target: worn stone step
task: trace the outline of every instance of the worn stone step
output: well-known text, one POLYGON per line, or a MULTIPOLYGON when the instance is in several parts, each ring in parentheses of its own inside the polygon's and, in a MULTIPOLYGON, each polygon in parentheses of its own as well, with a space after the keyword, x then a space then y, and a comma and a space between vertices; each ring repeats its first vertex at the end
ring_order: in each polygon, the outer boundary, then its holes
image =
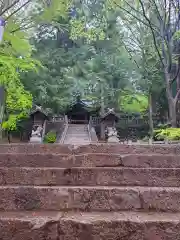
POLYGON ((65 137, 71 139, 78 139, 76 138, 81 139, 87 138, 88 140, 88 136, 87 135, 83 135, 75 134, 73 135, 69 134, 65 137))
POLYGON ((0 224, 1 228, 0 235, 0 240, 46 240, 44 239, 53 240, 97 240, 153 240, 180 240, 180 213, 155 213, 137 212, 99 213, 95 212, 89 213, 79 212, 77 213, 73 212, 69 213, 59 212, 31 212, 0 212, 0 224))
POLYGON ((75 133, 77 134, 71 133, 73 134, 69 133, 65 136, 71 138, 73 138, 80 137, 78 138, 82 138, 86 137, 84 138, 88 137, 88 133, 86 134, 81 134, 75 133))
POLYGON ((156 153, 165 155, 166 154, 180 154, 180 145, 161 145, 163 144, 157 145, 137 145, 115 144, 110 144, 104 143, 106 144, 91 144, 87 146, 82 145, 84 146, 74 147, 73 145, 47 144, 0 144, 0 153, 51 153, 72 154, 93 153, 97 153, 130 154, 139 154, 141 153, 152 154, 156 153))
POLYGON ((70 133, 75 134, 79 134, 82 135, 80 134, 84 135, 82 134, 88 134, 88 129, 78 128, 80 129, 73 128, 69 128, 67 132, 70 133))
POLYGON ((84 139, 88 139, 88 136, 86 135, 78 135, 70 136, 72 135, 67 135, 66 138, 70 140, 70 139, 73 140, 77 140, 75 139, 79 140, 84 139))
POLYGON ((72 137, 68 135, 65 139, 66 140, 71 141, 73 144, 78 141, 78 142, 82 142, 83 144, 83 141, 89 141, 89 138, 86 136, 77 136, 79 135, 72 137))
POLYGON ((63 218, 60 223, 60 232, 63 240, 85 240, 83 239, 92 240, 144 240, 180 240, 179 230, 180 230, 180 214, 154 213, 144 213, 126 212, 114 213, 85 213, 69 214, 63 218))
POLYGON ((120 155, 121 161, 121 165, 124 166, 133 167, 152 168, 179 168, 180 166, 180 155, 164 154, 166 155, 158 154, 123 154, 125 155, 120 155))
POLYGON ((80 138, 76 137, 78 138, 69 138, 65 139, 66 144, 68 142, 72 143, 71 142, 74 144, 79 143, 84 144, 82 143, 86 142, 90 143, 90 140, 88 139, 80 138))
POLYGON ((68 168, 74 166, 105 166, 103 165, 110 166, 117 166, 121 163, 120 160, 120 156, 118 155, 112 156, 108 154, 104 155, 101 154, 96 156, 94 155, 79 155, 57 154, 30 154, 32 153, 24 154, 25 153, 18 154, 20 153, 14 154, 9 154, 3 153, 5 154, 0 154, 0 167, 5 167, 3 166, 10 167, 63 167, 68 168))
POLYGON ((68 129, 67 133, 69 134, 76 135, 81 135, 79 136, 83 135, 81 136, 86 135, 88 134, 88 131, 87 130, 75 129, 68 129))
POLYGON ((124 167, 161 168, 180 168, 180 155, 176 155, 146 154, 123 154, 125 155, 119 154, 95 154, 97 153, 91 154, 86 154, 74 155, 70 154, 34 153, 0 153, 0 167, 60 167, 64 168, 79 167, 116 167, 120 166, 124 167))
POLYGON ((49 212, 51 211, 45 212, 27 212, 23 211, 25 212, 0 212, 0 239, 3 240, 44 240, 46 239, 51 240, 55 240, 60 239, 59 236, 60 223, 60 219, 62 215, 62 213, 56 212, 49 212))
POLYGON ((116 211, 127 210, 150 211, 172 211, 176 212, 180 211, 180 188, 146 187, 86 187, 88 186, 80 187, 41 187, 27 186, 23 187, 15 186, 0 186, 0 210, 10 211, 17 210, 71 210, 94 211, 116 211))
POLYGON ((180 168, 150 168, 135 168, 113 167, 85 168, 81 167, 75 168, 29 168, 25 167, 17 168, 4 168, 0 167, 0 185, 32 185, 41 186, 45 185, 52 186, 60 185, 65 186, 79 186, 84 185, 91 186, 95 186, 99 185, 104 186, 141 186, 174 187, 180 187, 180 168))

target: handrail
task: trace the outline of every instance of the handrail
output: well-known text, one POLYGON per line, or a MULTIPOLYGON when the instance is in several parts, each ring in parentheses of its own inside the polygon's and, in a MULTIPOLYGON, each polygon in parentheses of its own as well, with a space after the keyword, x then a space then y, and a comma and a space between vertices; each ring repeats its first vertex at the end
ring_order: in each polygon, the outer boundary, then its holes
POLYGON ((41 142, 43 143, 45 135, 46 130, 46 126, 47 120, 45 120, 43 125, 43 129, 42 133, 41 142))
POLYGON ((91 131, 90 133, 91 129, 91 125, 89 120, 88 129, 88 133, 90 142, 92 142, 91 131))
POLYGON ((62 134, 62 136, 60 140, 60 143, 63 144, 68 130, 69 125, 68 122, 68 118, 69 117, 65 116, 65 126, 64 130, 62 134))
POLYGON ((92 118, 91 116, 89 122, 88 126, 88 130, 90 142, 98 142, 98 139, 94 128, 92 122, 92 118))
POLYGON ((98 142, 98 138, 94 127, 92 127, 91 130, 91 134, 92 142, 98 142), (92 136, 93 136, 93 137, 92 138, 92 136))

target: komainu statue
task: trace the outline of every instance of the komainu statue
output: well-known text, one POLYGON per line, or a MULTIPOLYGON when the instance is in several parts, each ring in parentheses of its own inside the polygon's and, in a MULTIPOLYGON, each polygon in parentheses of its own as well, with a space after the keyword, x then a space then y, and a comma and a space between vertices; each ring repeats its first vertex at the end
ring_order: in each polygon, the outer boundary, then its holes
POLYGON ((116 128, 112 127, 107 127, 108 142, 114 143, 118 143, 119 142, 118 135, 116 128))
POLYGON ((35 131, 33 128, 30 140, 30 142, 35 143, 41 143, 42 141, 42 134, 43 128, 40 126, 39 125, 35 131))

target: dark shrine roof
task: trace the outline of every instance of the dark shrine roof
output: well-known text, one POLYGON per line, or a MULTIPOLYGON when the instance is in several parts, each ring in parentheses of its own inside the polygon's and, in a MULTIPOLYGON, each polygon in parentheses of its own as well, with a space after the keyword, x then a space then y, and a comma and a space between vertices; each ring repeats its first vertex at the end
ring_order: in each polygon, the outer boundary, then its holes
POLYGON ((74 109, 72 108, 77 107, 85 110, 88 111, 91 109, 91 103, 90 103, 87 101, 82 100, 78 98, 77 97, 76 101, 73 101, 69 106, 67 109, 68 111, 74 109))
POLYGON ((113 108, 111 109, 109 108, 107 112, 105 114, 101 115, 101 119, 103 120, 107 117, 111 115, 113 115, 117 121, 119 118, 119 117, 115 112, 113 108))
POLYGON ((30 116, 32 116, 36 114, 36 113, 40 113, 44 115, 47 119, 49 118, 47 112, 46 114, 45 110, 41 109, 43 108, 39 106, 36 106, 36 108, 30 112, 30 116))

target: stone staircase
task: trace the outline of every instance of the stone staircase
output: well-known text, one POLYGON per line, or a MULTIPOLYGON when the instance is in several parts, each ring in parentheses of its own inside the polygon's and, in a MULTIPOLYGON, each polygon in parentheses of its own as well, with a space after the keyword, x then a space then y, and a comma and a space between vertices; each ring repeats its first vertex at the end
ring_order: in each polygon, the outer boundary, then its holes
POLYGON ((69 144, 78 145, 89 144, 90 142, 88 130, 88 125, 86 124, 69 124, 66 136, 64 140, 64 144, 69 144))
POLYGON ((29 144, 25 145, 0 145, 0 240, 180 240, 180 146, 149 146, 107 145, 87 145, 76 147, 65 145, 38 145, 29 144))

